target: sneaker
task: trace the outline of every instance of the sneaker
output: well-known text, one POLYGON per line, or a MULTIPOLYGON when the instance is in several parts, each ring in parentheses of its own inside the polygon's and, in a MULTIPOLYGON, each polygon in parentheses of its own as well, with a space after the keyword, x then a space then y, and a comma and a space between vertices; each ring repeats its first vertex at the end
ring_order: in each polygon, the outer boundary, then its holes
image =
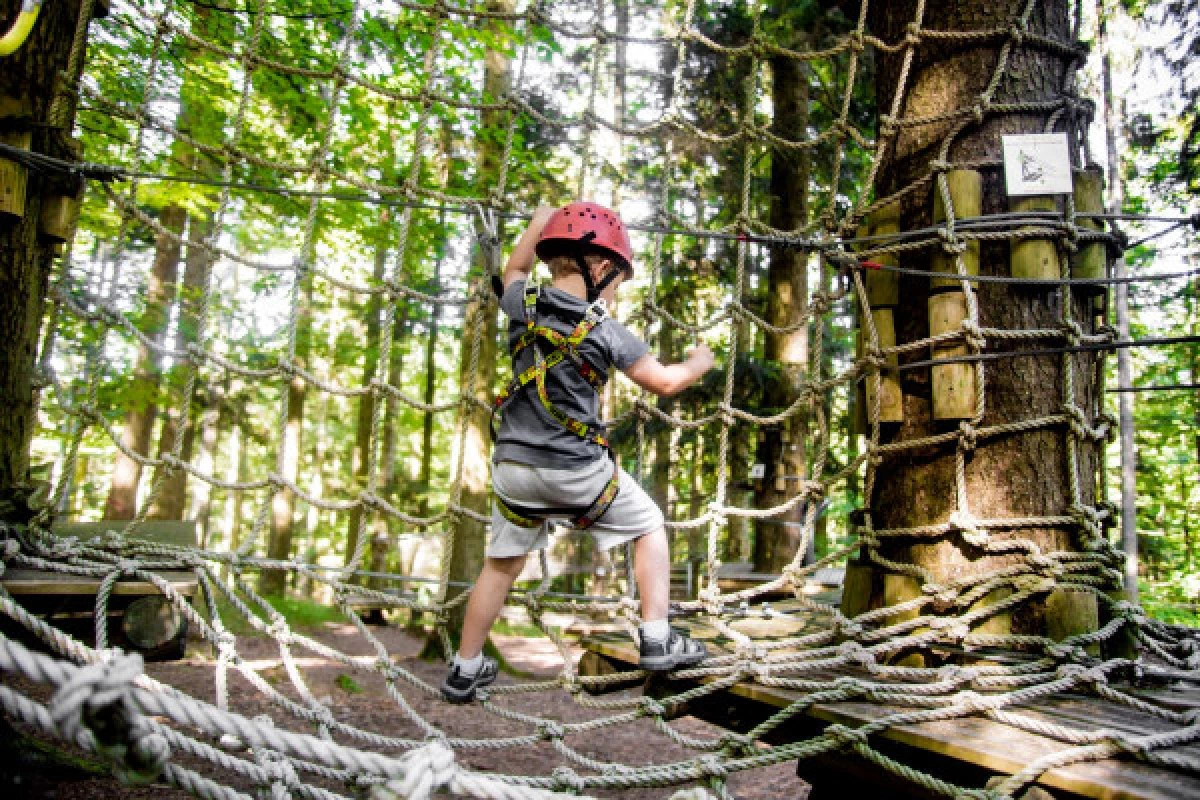
POLYGON ((641 640, 639 666, 643 669, 653 671, 665 671, 683 667, 689 667, 697 665, 707 657, 707 651, 704 644, 692 639, 672 628, 665 640, 649 640, 642 636, 641 640))
POLYGON ((465 675, 459 665, 452 663, 448 674, 441 687, 441 692, 445 700, 451 703, 467 703, 473 701, 477 689, 490 685, 496 680, 498 673, 498 666, 496 661, 489 657, 484 657, 483 662, 477 672, 472 675, 465 675))

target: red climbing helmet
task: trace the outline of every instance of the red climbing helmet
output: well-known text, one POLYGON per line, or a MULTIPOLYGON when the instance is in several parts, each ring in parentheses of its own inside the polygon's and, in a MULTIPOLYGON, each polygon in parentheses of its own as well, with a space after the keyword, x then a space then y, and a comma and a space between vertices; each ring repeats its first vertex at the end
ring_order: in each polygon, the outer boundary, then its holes
POLYGON ((628 232, 617 213, 601 205, 590 202, 574 202, 557 209, 548 220, 541 234, 535 249, 538 257, 545 261, 554 256, 566 252, 562 245, 575 244, 583 240, 591 246, 600 248, 613 255, 621 268, 631 277, 633 254, 628 232))

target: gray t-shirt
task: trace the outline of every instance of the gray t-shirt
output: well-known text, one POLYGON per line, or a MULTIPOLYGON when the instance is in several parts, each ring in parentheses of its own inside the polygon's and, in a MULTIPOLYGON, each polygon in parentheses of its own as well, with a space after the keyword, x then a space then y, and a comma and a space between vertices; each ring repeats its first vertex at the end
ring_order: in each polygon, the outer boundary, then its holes
MULTIPOLYGON (((574 469, 584 467, 605 456, 605 449, 562 427, 542 406, 534 384, 530 383, 507 403, 502 412, 493 458, 494 462, 513 461, 533 466, 563 469, 574 469)), ((648 345, 615 319, 606 318, 588 334, 577 350, 588 363, 604 375, 612 366, 625 370, 649 351, 648 345)), ((547 393, 553 405, 568 416, 594 426, 601 426, 599 395, 568 360, 548 370, 546 383, 547 393)), ((584 300, 552 287, 543 287, 538 304, 537 322, 569 336, 589 306, 584 300)), ((510 348, 526 329, 525 310, 525 281, 517 280, 507 288, 499 304, 509 319, 508 335, 510 348)), ((517 376, 534 363, 534 353, 532 344, 519 353, 512 373, 517 376)), ((544 354, 548 355, 554 349, 546 340, 538 339, 544 354)))

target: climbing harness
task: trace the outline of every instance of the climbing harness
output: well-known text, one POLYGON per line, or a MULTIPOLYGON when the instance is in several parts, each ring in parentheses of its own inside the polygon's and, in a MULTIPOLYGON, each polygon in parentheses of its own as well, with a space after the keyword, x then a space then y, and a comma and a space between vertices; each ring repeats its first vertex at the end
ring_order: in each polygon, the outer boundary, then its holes
POLYGON ((0 57, 7 57, 16 52, 26 41, 31 32, 45 0, 24 0, 18 16, 11 27, 0 39, 0 57))
POLYGON ((607 380, 606 374, 589 363, 578 351, 579 344, 607 317, 604 301, 598 299, 592 302, 568 336, 537 321, 537 306, 540 296, 540 286, 525 288, 524 309, 526 329, 511 347, 514 368, 520 353, 532 346, 534 364, 516 375, 508 385, 497 394, 493 404, 491 426, 493 441, 497 434, 497 420, 504 408, 521 392, 533 386, 540 404, 556 422, 585 441, 599 445, 608 452, 613 463, 613 472, 605 487, 581 514, 579 507, 529 509, 496 497, 497 504, 503 516, 515 525, 528 528, 537 527, 546 519, 553 516, 566 515, 577 529, 586 529, 595 523, 611 506, 619 491, 620 468, 610 444, 602 429, 570 416, 552 403, 547 390, 546 380, 549 370, 565 362, 570 363, 598 394, 603 388, 607 380), (548 342, 554 349, 547 355, 543 353, 541 341, 548 342))

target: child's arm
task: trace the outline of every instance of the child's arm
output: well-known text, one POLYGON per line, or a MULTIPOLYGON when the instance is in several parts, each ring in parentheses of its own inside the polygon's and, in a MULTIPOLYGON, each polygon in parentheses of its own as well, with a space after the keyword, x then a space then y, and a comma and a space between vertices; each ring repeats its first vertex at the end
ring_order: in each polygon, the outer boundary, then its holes
POLYGON ((503 283, 505 290, 513 281, 528 279, 536 260, 535 247, 547 222, 556 209, 549 206, 538 206, 528 226, 514 247, 504 268, 503 283))
POLYGON ((690 351, 683 362, 663 365, 653 354, 645 354, 624 371, 625 375, 636 384, 647 391, 660 396, 672 396, 682 391, 695 383, 713 366, 714 358, 711 350, 705 344, 699 344, 690 351))

